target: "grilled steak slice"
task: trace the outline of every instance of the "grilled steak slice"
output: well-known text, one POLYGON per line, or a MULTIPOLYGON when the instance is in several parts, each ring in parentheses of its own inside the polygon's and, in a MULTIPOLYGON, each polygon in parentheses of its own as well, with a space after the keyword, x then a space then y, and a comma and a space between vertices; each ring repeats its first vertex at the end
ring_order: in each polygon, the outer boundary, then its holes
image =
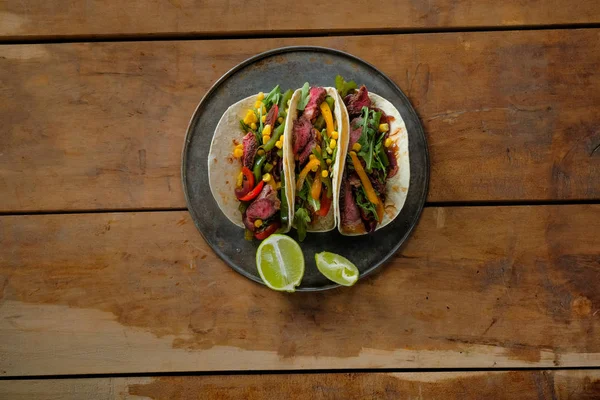
POLYGON ((318 117, 320 113, 319 105, 325 100, 327 94, 324 88, 320 87, 311 87, 309 91, 309 100, 304 110, 302 117, 310 121, 314 121, 318 117))
POLYGON ((255 156, 258 149, 258 142, 253 132, 248 132, 243 139, 243 157, 242 162, 243 166, 248 167, 246 168, 252 169, 254 161, 255 156))

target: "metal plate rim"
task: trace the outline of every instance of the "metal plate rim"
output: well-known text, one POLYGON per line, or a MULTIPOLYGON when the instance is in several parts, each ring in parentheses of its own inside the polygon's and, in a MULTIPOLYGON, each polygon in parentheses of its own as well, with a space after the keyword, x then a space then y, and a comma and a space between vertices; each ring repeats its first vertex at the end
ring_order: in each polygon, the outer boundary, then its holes
MULTIPOLYGON (((297 51, 311 51, 335 54, 347 57, 369 67, 378 73, 382 79, 386 81, 405 101, 408 109, 417 119, 416 133, 420 135, 425 145, 424 150, 425 168, 423 187, 419 197, 420 199, 415 215, 415 219, 397 244, 378 261, 360 275, 359 280, 371 275, 391 258, 400 248, 411 234, 419 221, 425 204, 429 186, 430 160, 426 137, 419 117, 407 96, 389 77, 372 64, 358 57, 344 51, 320 46, 302 46, 286 46, 265 51, 255 55, 237 64, 220 77, 208 90, 197 105, 188 123, 182 151, 181 178, 187 209, 191 215, 195 226, 205 241, 218 256, 230 267, 245 277, 266 287, 263 281, 239 267, 230 263, 220 249, 214 245, 204 234, 198 223, 198 217, 191 205, 191 201, 186 182, 187 175, 186 171, 188 148, 193 130, 192 126, 206 100, 228 79, 235 73, 247 66, 264 58, 279 54, 297 51)), ((297 287, 296 292, 317 292, 337 288, 342 285, 331 282, 333 284, 319 287, 297 287)))

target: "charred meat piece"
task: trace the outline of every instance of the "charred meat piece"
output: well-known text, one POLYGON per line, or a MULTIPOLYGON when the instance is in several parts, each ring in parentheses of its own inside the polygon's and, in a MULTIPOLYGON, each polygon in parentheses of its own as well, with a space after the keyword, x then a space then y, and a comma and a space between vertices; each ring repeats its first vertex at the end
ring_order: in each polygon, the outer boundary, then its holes
POLYGON ((295 154, 299 154, 301 150, 305 147, 312 137, 312 124, 306 119, 301 118, 293 122, 292 138, 293 152, 295 154))
POLYGON ((244 212, 242 216, 242 219, 245 227, 249 230, 253 232, 254 232, 256 228, 255 227, 253 222, 251 221, 250 220, 246 212, 244 212))
POLYGON ((354 144, 358 142, 362 134, 362 118, 354 118, 350 124, 350 132, 349 145, 349 149, 351 149, 354 144))
POLYGON ((243 139, 243 157, 242 162, 243 166, 248 167, 246 168, 252 169, 254 161, 255 156, 259 145, 254 133, 248 132, 243 139))
POLYGON ((316 142, 314 136, 311 136, 309 140, 309 141, 301 152, 300 152, 298 160, 300 166, 303 166, 316 146, 316 142))
POLYGON ((324 88, 320 87, 311 87, 309 91, 309 100, 304 110, 302 117, 310 121, 314 121, 318 117, 320 113, 319 105, 325 100, 327 93, 324 88))
POLYGON ((368 95, 367 87, 363 85, 354 94, 348 95, 344 98, 344 103, 346 104, 347 110, 350 116, 360 115, 364 106, 369 107, 371 106, 371 101, 368 95))
POLYGON ((341 222, 343 231, 354 233, 361 233, 365 231, 365 228, 362 221, 360 212, 353 195, 352 188, 348 179, 343 179, 341 186, 340 199, 341 222))
POLYGON ((253 222, 258 219, 265 220, 269 218, 275 214, 279 209, 274 202, 268 199, 264 198, 263 199, 255 200, 248 208, 246 212, 248 219, 253 222))

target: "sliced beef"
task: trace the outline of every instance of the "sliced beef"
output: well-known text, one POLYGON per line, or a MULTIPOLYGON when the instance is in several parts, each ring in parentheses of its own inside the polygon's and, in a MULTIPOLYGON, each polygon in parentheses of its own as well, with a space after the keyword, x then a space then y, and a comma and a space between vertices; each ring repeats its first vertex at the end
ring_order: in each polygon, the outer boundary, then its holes
POLYGON ((350 124, 350 132, 349 145, 349 149, 351 149, 354 144, 358 142, 362 134, 362 118, 354 118, 350 124))
POLYGON ((274 130, 275 126, 275 122, 277 119, 279 111, 279 108, 277 104, 276 104, 271 107, 271 108, 268 113, 265 120, 265 125, 270 125, 274 130))
POLYGON ((309 141, 301 152, 300 152, 298 161, 300 166, 303 166, 316 146, 316 142, 314 136, 311 136, 309 140, 309 141))
POLYGON ((395 150, 391 148, 386 148, 385 151, 389 162, 388 171, 388 179, 396 175, 399 169, 395 152, 395 150))
POLYGON ((382 182, 383 178, 382 174, 379 173, 379 171, 374 169, 372 173, 368 175, 370 181, 373 187, 377 193, 381 195, 385 194, 385 190, 386 186, 384 182, 382 182))
POLYGON ((344 98, 344 102, 347 108, 348 113, 351 117, 353 116, 360 115, 364 106, 369 107, 371 106, 371 101, 368 95, 367 87, 363 85, 354 94, 348 95, 344 98))
POLYGON ((265 220, 272 216, 278 211, 278 207, 269 199, 263 198, 264 199, 255 200, 248 208, 246 212, 248 219, 253 222, 258 219, 265 220))
POLYGON ((256 200, 265 199, 267 199, 271 201, 276 204, 277 204, 276 208, 279 209, 280 203, 280 201, 277 196, 277 193, 270 184, 265 184, 262 190, 257 197, 256 200))
POLYGON ((313 121, 319 116, 320 112, 319 106, 325 99, 327 94, 326 90, 322 87, 311 87, 309 91, 309 100, 304 110, 302 117, 310 121, 313 121))
POLYGON ((246 168, 252 169, 254 161, 255 156, 259 145, 254 133, 248 132, 243 139, 243 157, 242 162, 243 166, 248 167, 246 168))
POLYGON ((267 184, 263 188, 261 192, 245 211, 249 221, 253 224, 255 220, 259 219, 264 220, 269 218, 275 214, 280 209, 281 203, 277 196, 277 192, 273 189, 271 185, 267 184))
POLYGON ((350 185, 356 188, 360 187, 362 184, 360 180, 360 179, 356 173, 357 172, 350 172, 352 173, 347 174, 347 178, 350 185))
POLYGON ((352 188, 348 179, 343 179, 340 190, 340 210, 342 229, 347 232, 357 233, 361 233, 365 231, 365 228, 361 218, 359 208, 356 203, 352 192, 352 188))
POLYGON ((292 137, 293 153, 298 155, 302 149, 306 146, 312 136, 311 129, 312 131, 312 126, 311 122, 305 119, 301 118, 294 121, 292 133, 292 137))
POLYGON ((245 227, 249 230, 253 232, 254 232, 256 228, 255 227, 253 222, 251 221, 250 220, 247 214, 247 213, 244 212, 242 215, 243 222, 245 227))

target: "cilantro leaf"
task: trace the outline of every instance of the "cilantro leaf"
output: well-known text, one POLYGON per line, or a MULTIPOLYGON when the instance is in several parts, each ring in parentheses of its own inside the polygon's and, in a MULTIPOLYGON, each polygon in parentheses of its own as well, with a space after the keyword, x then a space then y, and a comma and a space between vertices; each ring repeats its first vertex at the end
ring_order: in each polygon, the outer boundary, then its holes
POLYGON ((342 97, 346 96, 350 90, 353 90, 357 88, 357 84, 354 81, 346 82, 342 76, 338 75, 337 75, 335 79, 335 83, 336 89, 342 97))
POLYGON ((294 220, 298 234, 299 241, 303 241, 306 236, 307 227, 311 220, 309 212, 303 207, 297 209, 294 216, 294 220))
POLYGON ((297 105, 297 110, 302 111, 304 110, 309 100, 309 83, 307 82, 303 85, 302 89, 301 96, 297 105))

